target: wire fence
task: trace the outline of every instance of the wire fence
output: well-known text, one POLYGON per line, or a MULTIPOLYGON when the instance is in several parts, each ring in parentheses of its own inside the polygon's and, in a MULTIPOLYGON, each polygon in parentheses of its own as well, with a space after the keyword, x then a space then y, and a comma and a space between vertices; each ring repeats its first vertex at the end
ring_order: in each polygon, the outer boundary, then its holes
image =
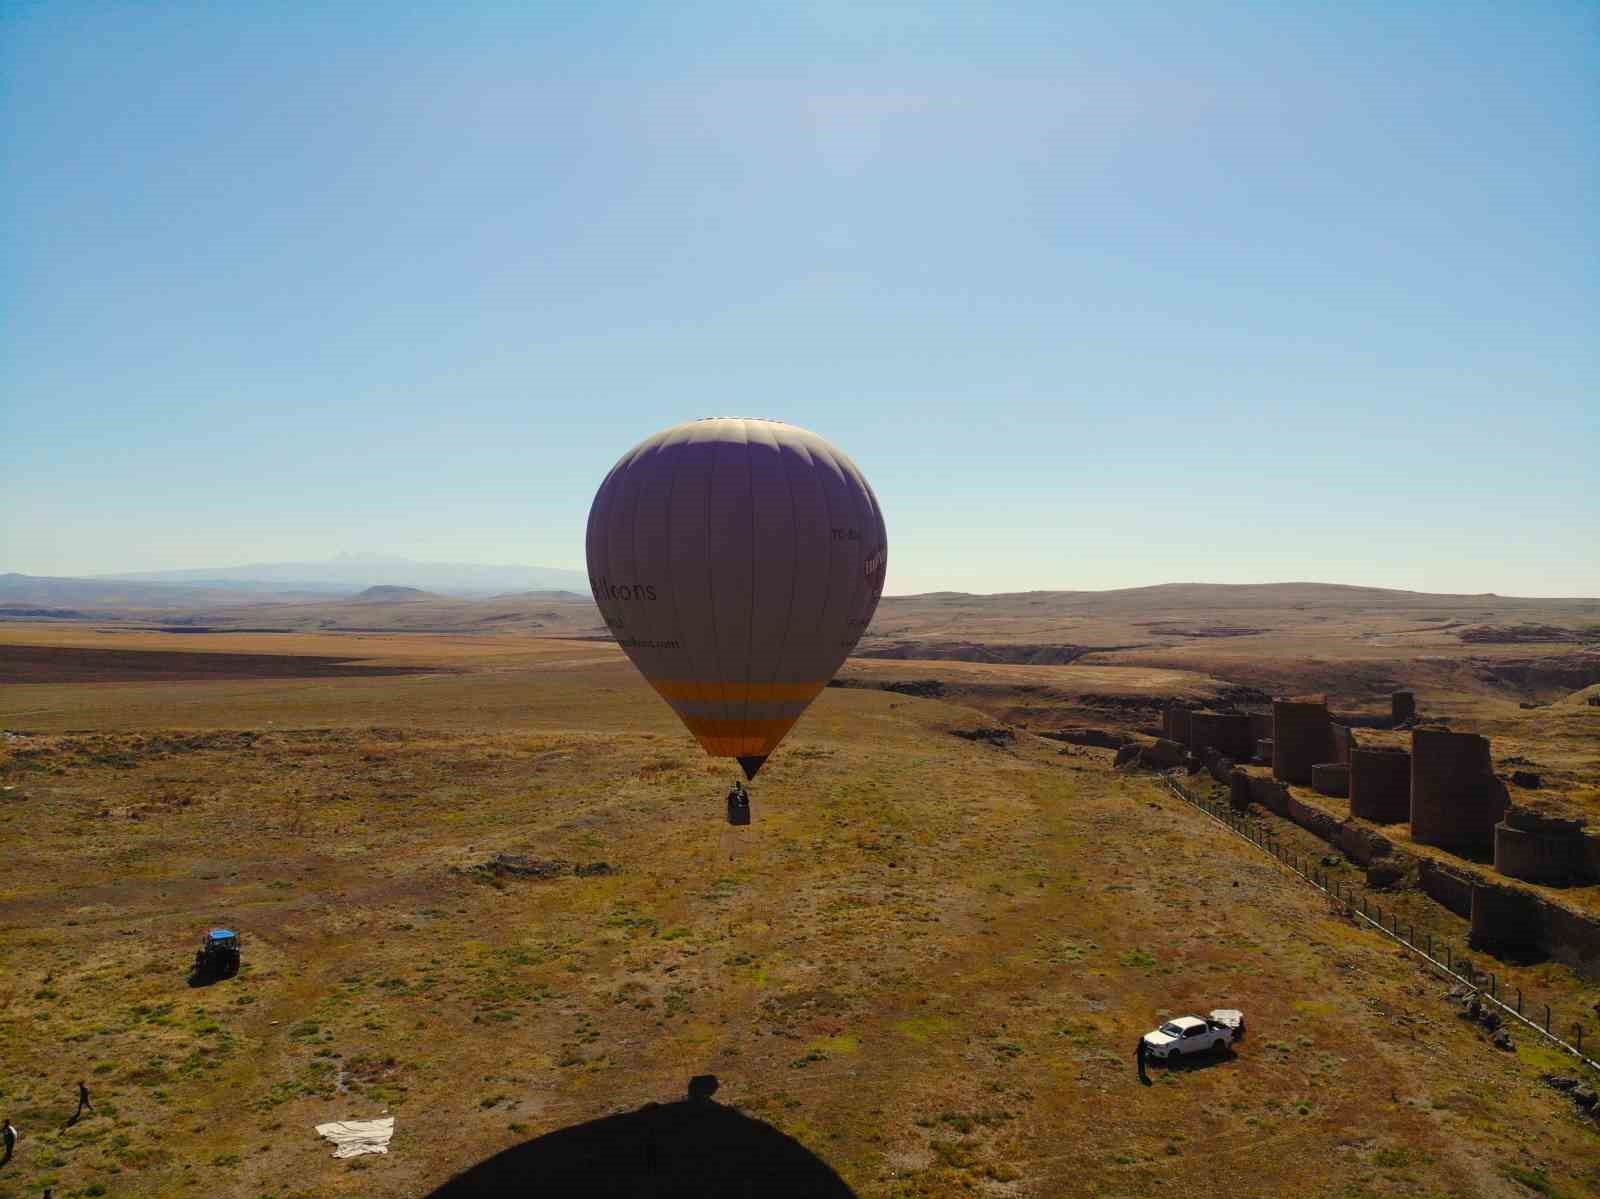
POLYGON ((1255 845, 1343 906, 1355 920, 1405 947, 1440 975, 1475 990, 1477 998, 1598 1072, 1600 1064, 1584 1050, 1583 1024, 1572 1022, 1572 1042, 1560 1036, 1551 1005, 1527 998, 1520 987, 1504 986, 1493 972, 1480 971, 1427 930, 1421 930, 1392 910, 1388 913, 1357 888, 1334 877, 1313 858, 1286 847, 1267 826, 1236 811, 1227 804, 1192 792, 1179 781, 1163 774, 1162 780, 1175 795, 1197 808, 1239 836, 1255 845))

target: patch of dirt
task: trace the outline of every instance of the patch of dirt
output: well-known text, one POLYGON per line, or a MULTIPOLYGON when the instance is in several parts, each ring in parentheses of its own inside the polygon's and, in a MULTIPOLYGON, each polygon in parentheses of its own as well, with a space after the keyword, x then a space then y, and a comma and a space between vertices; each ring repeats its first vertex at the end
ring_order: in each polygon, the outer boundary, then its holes
POLYGON ((0 644, 0 684, 49 684, 103 682, 165 682, 278 678, 394 676, 441 672, 442 667, 376 666, 345 658, 277 654, 255 654, 109 649, 83 647, 0 644))
POLYGON ((1224 638, 1259 635, 1271 631, 1260 627, 1220 625, 1204 626, 1186 626, 1162 622, 1151 622, 1141 625, 1156 634, 1192 638, 1224 638))

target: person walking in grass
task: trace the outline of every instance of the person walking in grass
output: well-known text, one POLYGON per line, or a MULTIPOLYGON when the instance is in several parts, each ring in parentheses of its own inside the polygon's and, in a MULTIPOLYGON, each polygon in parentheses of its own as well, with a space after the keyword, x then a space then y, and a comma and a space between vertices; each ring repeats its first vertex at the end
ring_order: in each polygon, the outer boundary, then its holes
POLYGON ((0 1128, 0 1136, 3 1136, 4 1148, 4 1156, 0 1160, 0 1166, 10 1161, 19 1135, 18 1131, 7 1117, 0 1128))
POLYGON ((1146 1071, 1147 1043, 1141 1034, 1136 1049, 1136 1063, 1138 1075, 1140 1082, 1146 1085, 1150 1085, 1150 1081, 1146 1071))
POLYGON ((78 1107, 73 1118, 73 1122, 77 1121, 85 1110, 93 1111, 89 1090, 84 1081, 80 1080, 78 1084, 78 1107))

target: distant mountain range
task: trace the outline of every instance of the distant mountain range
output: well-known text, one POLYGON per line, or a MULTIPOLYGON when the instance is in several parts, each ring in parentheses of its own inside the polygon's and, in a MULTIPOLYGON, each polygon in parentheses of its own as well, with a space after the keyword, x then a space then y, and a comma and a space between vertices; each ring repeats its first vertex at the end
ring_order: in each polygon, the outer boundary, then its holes
POLYGON ((562 590, 588 593, 587 575, 583 571, 535 566, 420 562, 378 555, 346 554, 319 562, 262 563, 238 566, 123 573, 90 577, 92 582, 131 582, 258 593, 290 593, 331 595, 352 594, 377 586, 408 587, 448 596, 484 596, 517 592, 562 590))

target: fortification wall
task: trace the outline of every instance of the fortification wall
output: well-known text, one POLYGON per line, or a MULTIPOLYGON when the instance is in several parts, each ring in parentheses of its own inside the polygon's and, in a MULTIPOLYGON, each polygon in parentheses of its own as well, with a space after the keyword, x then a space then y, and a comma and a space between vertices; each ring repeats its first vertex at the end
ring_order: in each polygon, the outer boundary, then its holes
POLYGON ((1275 700, 1273 706, 1274 729, 1273 740, 1273 771, 1276 778, 1290 783, 1309 784, 1313 765, 1334 760, 1333 734, 1325 700, 1275 700))
POLYGON ((1168 722, 1166 736, 1170 739, 1176 741, 1185 746, 1189 746, 1191 733, 1190 724, 1191 709, 1183 708, 1169 708, 1165 714, 1168 722))
POLYGON ((1330 733, 1333 745, 1333 754, 1330 761, 1348 765, 1353 749, 1358 745, 1353 730, 1345 725, 1330 721, 1330 733))
POLYGON ((1273 778, 1252 774, 1249 781, 1251 800, 1282 816, 1287 816, 1288 811, 1289 793, 1287 786, 1273 778))
POLYGON ((1497 871, 1510 877, 1539 882, 1558 882, 1583 878, 1585 871, 1585 840, 1582 820, 1546 812, 1530 806, 1510 804, 1494 834, 1494 864, 1497 871))
POLYGON ((1570 966, 1582 976, 1588 978, 1600 977, 1600 920, 1592 915, 1576 913, 1557 904, 1546 902, 1543 908, 1546 948, 1550 955, 1570 966))
POLYGON ((1509 802, 1505 786, 1494 776, 1488 740, 1480 735, 1436 729, 1416 729, 1412 741, 1411 808, 1412 838, 1418 842, 1456 849, 1485 851, 1492 850, 1495 828, 1509 802))
POLYGON ((1287 811, 1290 820, 1332 844, 1338 844, 1341 822, 1337 817, 1304 801, 1290 793, 1288 798, 1287 811))
POLYGON ((1391 721, 1393 726, 1399 726, 1413 719, 1416 714, 1415 694, 1408 690, 1400 690, 1392 693, 1391 698, 1391 721))
POLYGON ((1494 866, 1496 871, 1507 876, 1528 881, 1549 883, 1566 881, 1581 876, 1584 845, 1581 834, 1530 831, 1517 828, 1503 821, 1494 830, 1494 866))
POLYGON ((1233 760, 1213 747, 1207 747, 1202 756, 1207 768, 1212 778, 1219 783, 1228 783, 1232 772, 1236 768, 1233 760))
POLYGON ((1350 763, 1349 794, 1351 815, 1380 824, 1402 823, 1410 819, 1411 756, 1404 750, 1358 747, 1352 751, 1350 763))
POLYGON ((1250 735, 1250 718, 1244 714, 1197 711, 1190 714, 1190 731, 1189 748, 1198 755, 1208 748, 1213 748, 1234 759, 1248 759, 1254 750, 1254 738, 1250 735))
POLYGON ((1252 739, 1258 741, 1265 739, 1271 739, 1273 735, 1273 715, 1269 713, 1253 713, 1249 715, 1252 739))
POLYGON ((1368 866, 1374 861, 1391 855, 1394 848, 1392 843, 1385 837, 1355 820, 1347 820, 1339 827, 1338 847, 1353 861, 1363 866, 1368 866))
POLYGON ((1421 889, 1437 902, 1459 916, 1470 919, 1472 907, 1472 882, 1470 878, 1447 868, 1429 858, 1418 857, 1418 878, 1421 889))
POLYGON ((1257 740, 1255 754, 1253 760, 1257 763, 1270 766, 1272 762, 1273 748, 1273 741, 1269 738, 1257 740))
POLYGON ((1312 787, 1321 794, 1334 797, 1347 797, 1349 790, 1349 766, 1344 763, 1320 763, 1313 766, 1312 777, 1312 787))
POLYGON ((1250 776, 1243 768, 1234 768, 1229 775, 1230 798, 1230 806, 1235 810, 1243 811, 1248 808, 1251 798, 1250 776))
POLYGON ((1473 884, 1470 909, 1471 930, 1469 940, 1473 946, 1500 953, 1547 952, 1547 942, 1539 897, 1515 888, 1476 880, 1473 884))

